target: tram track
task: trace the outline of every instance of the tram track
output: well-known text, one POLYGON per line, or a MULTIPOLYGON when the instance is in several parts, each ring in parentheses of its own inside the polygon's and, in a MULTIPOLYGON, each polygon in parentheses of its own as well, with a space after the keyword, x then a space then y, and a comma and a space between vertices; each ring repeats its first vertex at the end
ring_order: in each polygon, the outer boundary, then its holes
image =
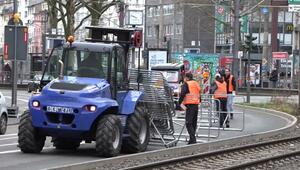
POLYGON ((285 165, 285 162, 290 163, 300 158, 300 136, 289 138, 258 143, 218 150, 210 152, 192 155, 160 161, 154 162, 152 163, 125 168, 126 170, 147 169, 170 169, 174 170, 191 169, 206 169, 204 170, 213 169, 218 169, 222 170, 233 169, 245 169, 249 168, 264 169, 272 167, 277 167, 285 165))

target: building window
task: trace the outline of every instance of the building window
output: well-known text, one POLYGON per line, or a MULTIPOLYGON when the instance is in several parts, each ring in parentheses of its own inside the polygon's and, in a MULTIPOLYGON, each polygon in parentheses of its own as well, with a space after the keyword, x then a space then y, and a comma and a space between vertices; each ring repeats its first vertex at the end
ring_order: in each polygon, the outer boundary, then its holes
POLYGON ((148 17, 152 17, 153 15, 153 7, 149 7, 147 11, 147 15, 148 17))
POLYGON ((148 37, 152 37, 153 33, 153 27, 152 26, 148 26, 147 29, 147 35, 148 37))
POLYGON ((182 34, 182 25, 180 24, 176 24, 176 34, 182 34))
POLYGON ((154 7, 153 10, 153 16, 159 16, 160 14, 160 7, 158 6, 156 7, 154 7))
POLYGON ((164 25, 165 35, 172 35, 173 33, 173 25, 164 25))
POLYGON ((172 4, 168 5, 164 5, 163 7, 163 11, 164 15, 168 15, 173 14, 174 9, 174 5, 172 4))

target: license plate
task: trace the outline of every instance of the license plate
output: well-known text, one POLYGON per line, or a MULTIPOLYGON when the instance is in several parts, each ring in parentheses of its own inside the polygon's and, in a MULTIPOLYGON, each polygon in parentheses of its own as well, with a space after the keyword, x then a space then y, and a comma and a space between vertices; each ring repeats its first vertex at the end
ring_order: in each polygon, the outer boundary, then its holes
POLYGON ((47 112, 62 113, 73 113, 73 108, 62 107, 56 106, 47 106, 47 112))

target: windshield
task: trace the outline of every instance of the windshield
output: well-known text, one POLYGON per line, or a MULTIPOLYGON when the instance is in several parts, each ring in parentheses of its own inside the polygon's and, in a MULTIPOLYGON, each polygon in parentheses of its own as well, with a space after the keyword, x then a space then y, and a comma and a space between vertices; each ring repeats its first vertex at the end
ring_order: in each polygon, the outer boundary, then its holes
POLYGON ((64 65, 64 75, 69 76, 81 77, 96 78, 107 79, 109 53, 105 52, 99 52, 81 51, 74 49, 67 49, 63 59, 64 65))
MULTIPOLYGON (((43 76, 43 81, 48 81, 52 80, 56 78, 58 78, 59 74, 59 67, 60 69, 59 60, 61 59, 63 51, 63 48, 61 47, 55 47, 49 57, 47 63, 45 70, 44 77, 43 76)), ((41 79, 42 75, 41 76, 37 75, 37 78, 41 79)))
POLYGON ((168 81, 166 82, 173 83, 177 83, 179 79, 178 71, 160 71, 166 79, 168 81))

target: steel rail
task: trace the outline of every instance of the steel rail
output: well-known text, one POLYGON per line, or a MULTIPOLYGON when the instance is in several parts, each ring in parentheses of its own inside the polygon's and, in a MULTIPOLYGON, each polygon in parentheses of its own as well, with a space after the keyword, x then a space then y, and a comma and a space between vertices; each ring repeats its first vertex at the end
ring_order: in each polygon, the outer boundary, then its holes
POLYGON ((300 155, 300 150, 298 150, 296 151, 279 155, 269 157, 252 161, 251 161, 241 164, 219 169, 220 170, 231 170, 240 169, 249 168, 255 166, 256 166, 267 163, 271 161, 273 162, 277 160, 282 160, 287 158, 296 156, 300 155))
MULTIPOLYGON (((252 148, 256 148, 264 146, 273 145, 277 144, 290 142, 300 140, 300 136, 296 136, 296 137, 280 139, 279 140, 275 140, 264 142, 235 147, 223 149, 218 150, 210 152, 202 153, 176 158, 171 159, 167 160, 159 161, 142 165, 139 165, 125 168, 124 170, 128 170, 147 169, 154 169, 159 168, 163 166, 166 166, 178 163, 178 162, 182 162, 191 160, 207 158, 211 156, 221 155, 224 154, 239 151, 246 150, 252 148)), ((256 161, 250 161, 249 166, 251 163, 254 164, 260 161, 260 160, 254 160, 256 161)), ((240 165, 247 166, 248 166, 248 162, 246 163, 240 165)), ((265 161, 267 158, 263 159, 262 158, 261 161, 265 161)), ((274 159, 278 157, 274 156, 274 159)), ((228 169, 235 167, 233 166, 228 169)), ((238 169, 238 165, 236 165, 237 167, 238 169)), ((271 158, 272 157, 268 158, 271 159, 271 158)))

